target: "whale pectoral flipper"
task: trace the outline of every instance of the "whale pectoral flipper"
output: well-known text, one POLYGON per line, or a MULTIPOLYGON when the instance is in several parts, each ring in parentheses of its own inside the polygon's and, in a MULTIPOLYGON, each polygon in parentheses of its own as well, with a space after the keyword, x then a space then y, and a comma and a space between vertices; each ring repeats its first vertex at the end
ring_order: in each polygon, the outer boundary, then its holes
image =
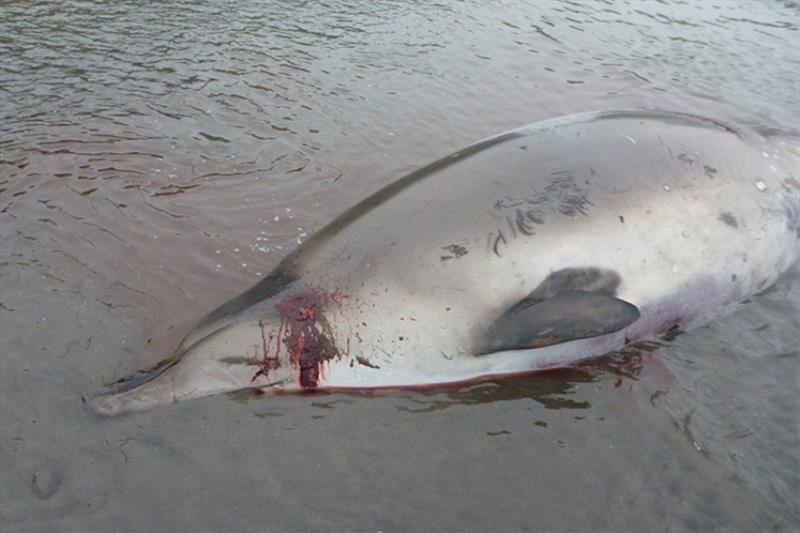
POLYGON ((637 320, 640 314, 636 306, 606 293, 577 290, 568 290, 543 300, 526 297, 501 315, 489 326, 477 344, 476 354, 481 355, 501 351, 539 348, 578 339, 593 337, 614 332, 624 328, 637 320))
POLYGON ((544 300, 568 291, 581 291, 606 294, 614 296, 621 282, 619 274, 612 270, 593 267, 568 267, 550 273, 520 304, 527 300, 544 300))

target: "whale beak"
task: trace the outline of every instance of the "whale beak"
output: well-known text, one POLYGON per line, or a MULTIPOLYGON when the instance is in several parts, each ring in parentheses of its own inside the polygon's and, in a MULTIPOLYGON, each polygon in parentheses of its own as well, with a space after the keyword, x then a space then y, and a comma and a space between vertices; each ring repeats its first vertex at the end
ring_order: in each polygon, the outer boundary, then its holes
POLYGON ((102 393, 92 396, 85 395, 82 399, 86 408, 98 415, 109 416, 115 416, 125 413, 145 411, 159 406, 171 404, 176 401, 173 377, 167 373, 136 387, 120 392, 114 392, 102 393))
POLYGON ((288 380, 275 377, 269 382, 263 379, 256 382, 252 379, 258 369, 251 364, 236 364, 224 359, 212 359, 201 357, 193 357, 188 351, 177 358, 173 358, 149 371, 135 374, 131 377, 118 382, 113 390, 92 396, 85 396, 83 400, 86 408, 98 415, 110 416, 143 411, 185 400, 216 394, 231 392, 247 388, 269 388, 283 386, 288 380))

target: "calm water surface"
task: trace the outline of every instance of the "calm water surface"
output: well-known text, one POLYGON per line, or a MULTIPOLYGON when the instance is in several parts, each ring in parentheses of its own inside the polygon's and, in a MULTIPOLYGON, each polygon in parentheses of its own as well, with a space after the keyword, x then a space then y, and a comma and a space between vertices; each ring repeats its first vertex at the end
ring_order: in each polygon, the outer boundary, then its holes
POLYGON ((725 319, 638 352, 605 357, 574 369, 426 394, 211 397, 120 419, 97 419, 81 407, 81 395, 163 357, 198 317, 267 274, 283 255, 342 210, 412 169, 489 135, 530 122, 581 111, 616 108, 655 108, 697 113, 764 131, 796 133, 800 124, 800 44, 797 3, 771 0, 524 2, 262 2, 211 0, 200 2, 64 2, 0 2, 0 512, 3 531, 411 529, 464 530, 795 530, 800 527, 800 268, 725 319))

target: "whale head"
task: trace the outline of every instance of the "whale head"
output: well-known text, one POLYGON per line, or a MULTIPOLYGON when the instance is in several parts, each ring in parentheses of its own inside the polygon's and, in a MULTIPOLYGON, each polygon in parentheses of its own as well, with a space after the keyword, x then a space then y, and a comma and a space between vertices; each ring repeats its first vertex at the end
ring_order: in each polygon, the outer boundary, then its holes
POLYGON ((118 381, 109 392, 85 400, 89 408, 98 414, 112 415, 145 410, 179 401, 210 395, 247 389, 258 389, 265 392, 284 391, 308 391, 316 389, 332 362, 349 355, 348 344, 340 342, 342 332, 336 319, 342 310, 342 297, 335 291, 320 290, 301 283, 295 283, 254 305, 222 307, 224 312, 215 311, 190 332, 173 355, 151 369, 118 381))
POLYGON ((109 391, 83 400, 90 410, 102 415, 115 415, 146 410, 176 402, 214 394, 238 391, 243 389, 280 390, 292 390, 299 389, 297 374, 289 365, 281 364, 280 350, 276 339, 268 339, 279 324, 257 319, 253 320, 242 320, 226 325, 187 346, 182 346, 171 356, 148 371, 135 374, 114 384, 109 391))

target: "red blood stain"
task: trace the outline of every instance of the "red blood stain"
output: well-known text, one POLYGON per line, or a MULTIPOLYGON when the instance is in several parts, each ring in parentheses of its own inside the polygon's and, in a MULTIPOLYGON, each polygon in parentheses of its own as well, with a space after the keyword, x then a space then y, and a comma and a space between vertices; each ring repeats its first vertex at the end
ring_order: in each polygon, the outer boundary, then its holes
MULTIPOLYGON (((261 331, 263 355, 260 368, 254 375, 251 380, 251 384, 259 377, 263 375, 267 376, 270 370, 276 369, 280 367, 279 350, 279 345, 274 355, 271 355, 271 343, 273 338, 272 334, 267 333, 266 329, 267 325, 263 321, 259 321, 259 326, 261 331)), ((256 345, 256 355, 258 355, 258 350, 256 345)))
MULTIPOLYGON (((329 292, 305 287, 295 290, 274 306, 279 320, 275 348, 270 347, 274 335, 267 333, 265 324, 261 324, 264 355, 261 367, 253 378, 266 374, 280 366, 281 347, 285 346, 289 356, 289 363, 299 370, 299 385, 305 389, 314 389, 318 386, 323 363, 343 355, 336 346, 334 332, 331 325, 323 312, 330 304, 334 304, 341 315, 341 294, 335 291, 329 292)), ((349 335, 344 355, 349 354, 349 335)))

